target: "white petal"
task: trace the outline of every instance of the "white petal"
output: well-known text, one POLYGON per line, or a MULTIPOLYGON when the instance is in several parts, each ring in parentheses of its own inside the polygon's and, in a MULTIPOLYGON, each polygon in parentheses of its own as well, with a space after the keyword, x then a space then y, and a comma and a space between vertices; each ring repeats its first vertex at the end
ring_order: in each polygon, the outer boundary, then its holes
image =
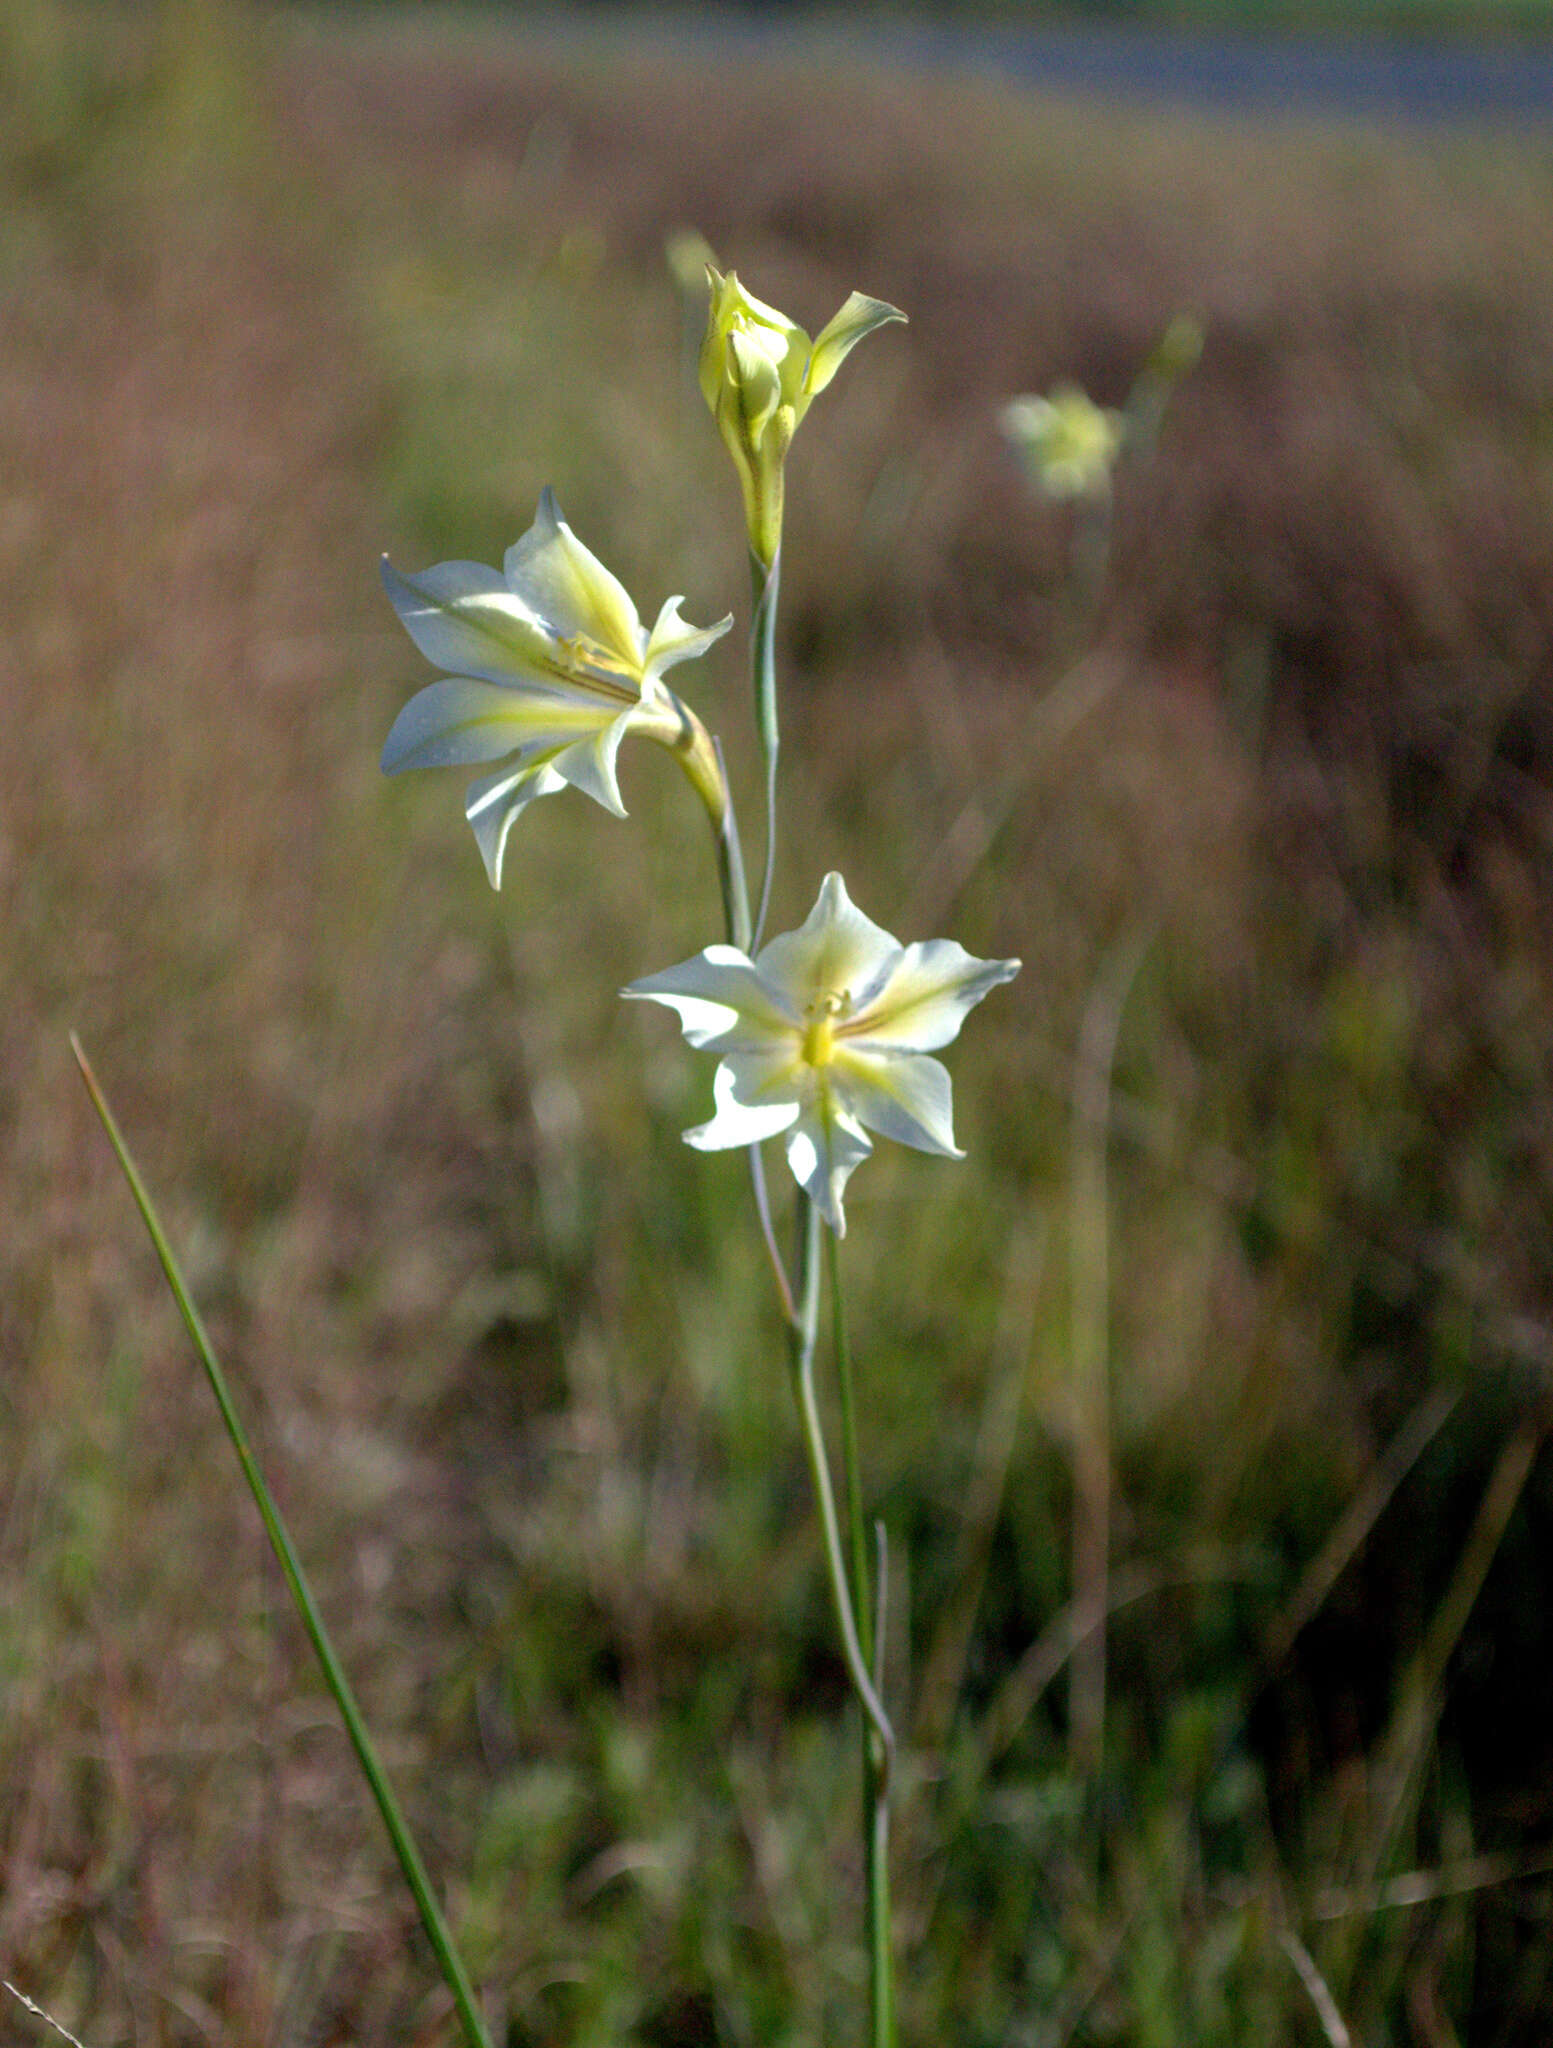
POLYGON ((510 592, 497 572, 483 565, 460 561, 440 563, 412 577, 401 574, 385 557, 381 565, 382 582, 403 624, 420 651, 440 669, 502 685, 553 680, 557 663, 553 641, 544 624, 510 592))
POLYGON ((876 925, 851 903, 841 876, 833 871, 825 877, 816 905, 801 928, 770 941, 758 956, 757 965, 767 985, 785 994, 799 1016, 810 1001, 829 992, 857 992, 878 982, 902 949, 892 936, 876 925))
POLYGON ((566 787, 563 779, 545 762, 523 764, 474 781, 466 793, 466 816, 476 837, 492 886, 500 888, 506 840, 513 824, 532 801, 566 787))
POLYGON ((757 1143, 789 1127, 800 1114, 797 1101, 756 1106, 740 1102, 734 1093, 733 1077, 727 1065, 719 1065, 714 1078, 715 1115, 709 1122, 684 1132, 685 1141, 697 1149, 717 1150, 757 1143))
POLYGON ((736 328, 729 336, 728 347, 733 387, 749 445, 758 447, 763 432, 783 399, 780 359, 766 350, 767 334, 758 331, 754 334, 736 328))
POLYGON ((683 598, 675 596, 665 601, 648 641, 645 658, 645 674, 655 678, 677 663, 700 656, 733 625, 732 613, 707 629, 698 629, 683 619, 677 610, 683 598))
POLYGON ((504 563, 507 584, 516 598, 543 618, 559 639, 594 641, 634 674, 640 674, 645 640, 635 604, 617 578, 579 541, 564 520, 548 485, 541 495, 534 525, 507 552, 504 563))
POLYGON ((723 1067, 728 1073, 733 1094, 740 1103, 757 1107, 775 1101, 789 1101, 801 1107, 814 1099, 816 1091, 815 1071, 802 1060, 798 1033, 786 1032, 780 1038, 752 1044, 749 1040, 729 1046, 732 1032, 713 1042, 712 1049, 724 1052, 723 1067))
POLYGON ((727 1035, 741 1042, 768 1043, 775 1039, 790 1040, 801 1028, 799 1015, 788 1010, 742 950, 718 943, 677 966, 633 981, 622 993, 663 1003, 679 1012, 688 1042, 699 1048, 727 1035))
POLYGON ((686 1040, 694 1047, 703 1048, 737 1021, 737 1013, 726 1006, 696 997, 648 990, 633 984, 621 990, 622 997, 653 999, 677 1012, 686 1040))
POLYGON ((787 1141, 787 1159, 797 1181, 809 1195, 838 1237, 846 1234, 841 1195, 852 1172, 873 1149, 865 1133, 846 1112, 834 1111, 804 1117, 787 1141))
POLYGON ((719 281, 720 293, 719 308, 731 318, 741 316, 751 324, 775 330, 775 339, 772 344, 774 349, 790 348, 795 337, 808 342, 802 330, 789 317, 748 291, 733 271, 719 281))
POLYGON ((1047 398, 1027 393, 1007 401, 999 411, 999 420, 1005 435, 1017 441, 1035 441, 1046 435, 1056 410, 1047 398))
POLYGON ((631 725, 630 712, 614 717, 604 728, 574 742, 549 757, 549 766, 568 783, 590 796, 614 816, 625 817, 626 811, 618 788, 616 758, 621 741, 631 725))
POLYGON ((947 1045, 957 1034, 966 1015, 994 987, 1012 978, 1019 970, 1019 960, 978 960, 953 940, 931 940, 901 948, 872 985, 854 989, 854 1008, 838 1028, 838 1039, 871 1048, 886 1047, 923 1052, 947 1045))
POLYGON ((381 766, 388 775, 413 768, 465 765, 495 760, 512 753, 570 744, 619 719, 617 708, 593 698, 571 699, 546 690, 530 691, 462 677, 446 678, 421 690, 401 709, 385 741, 381 766))
POLYGON ((923 1151, 956 1158, 965 1156, 955 1143, 952 1125, 951 1082, 942 1063, 924 1054, 867 1054, 860 1049, 838 1045, 828 1071, 834 1101, 860 1124, 882 1136, 923 1151))
POLYGON ((746 354, 759 353, 772 365, 779 386, 775 402, 796 406, 802 395, 802 380, 810 349, 809 336, 782 313, 746 292, 733 272, 724 277, 709 265, 708 277, 711 288, 708 322, 699 360, 699 381, 704 398, 722 426, 729 400, 742 382, 745 368, 738 360, 738 341, 746 343, 746 354))

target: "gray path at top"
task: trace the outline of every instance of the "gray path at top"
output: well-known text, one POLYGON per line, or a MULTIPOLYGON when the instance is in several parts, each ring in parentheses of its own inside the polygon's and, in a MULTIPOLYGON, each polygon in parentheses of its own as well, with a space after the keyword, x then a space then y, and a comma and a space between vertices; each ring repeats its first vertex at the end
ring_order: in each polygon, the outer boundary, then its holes
POLYGON ((1418 121, 1501 121, 1553 123, 1553 50, 1389 43, 1378 39, 1303 41, 1151 31, 1007 30, 988 28, 972 41, 952 38, 936 49, 932 34, 913 36, 924 57, 998 72, 1068 91, 1263 112, 1320 113, 1418 121))
MULTIPOLYGON (((1490 123, 1553 127, 1553 46, 1397 42, 1367 35, 1302 39, 1125 27, 1035 27, 871 22, 836 40, 833 27, 814 27, 814 43, 931 68, 991 73, 1064 94, 1203 109, 1430 123, 1490 123)), ((811 25, 777 7, 734 20, 721 8, 693 17, 670 17, 695 35, 795 51, 810 41, 811 25)))

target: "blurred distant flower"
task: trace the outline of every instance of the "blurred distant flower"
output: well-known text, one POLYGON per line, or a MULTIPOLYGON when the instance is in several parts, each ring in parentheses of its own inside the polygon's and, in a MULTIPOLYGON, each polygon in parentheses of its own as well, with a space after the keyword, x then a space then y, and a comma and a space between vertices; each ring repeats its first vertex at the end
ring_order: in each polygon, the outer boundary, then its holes
POLYGON ((1201 357, 1206 339, 1204 326, 1198 316, 1183 312, 1172 317, 1145 367, 1146 371, 1174 382, 1195 368, 1201 357))
POLYGON ((706 732, 660 679, 666 668, 702 654, 732 623, 731 616, 704 630, 681 619, 678 596, 667 599, 650 634, 623 586, 572 533, 547 486, 533 526, 506 554, 503 571, 464 561, 443 562, 416 576, 403 576, 384 558, 382 579, 401 620, 422 654, 450 674, 420 691, 397 716, 385 743, 381 767, 389 774, 412 768, 502 762, 469 786, 465 808, 494 887, 500 885, 505 842, 515 820, 531 801, 571 784, 623 817, 615 758, 625 733, 637 731, 679 752, 711 807, 722 779, 706 732))
POLYGON ((854 292, 814 340, 785 316, 746 292, 732 271, 725 276, 707 264, 711 303, 700 359, 700 386, 741 479, 751 549, 768 569, 774 560, 781 540, 785 457, 793 436, 814 397, 828 385, 853 346, 877 327, 907 317, 893 306, 854 292))
POLYGON ((1015 397, 1001 409, 1000 424, 1019 455, 1035 488, 1052 500, 1103 498, 1109 493, 1111 473, 1124 439, 1122 414, 1096 406, 1082 389, 1071 383, 1057 386, 1049 397, 1026 395, 1015 397))
POLYGON ((715 266, 715 252, 702 234, 691 226, 672 229, 666 236, 664 246, 666 260, 676 287, 687 300, 694 297, 698 308, 705 289, 708 270, 715 266))
POLYGON ((854 907, 839 873, 827 875, 814 909, 802 927, 768 942, 753 959, 733 946, 714 945, 679 966, 632 982, 625 995, 658 1001, 677 1011, 688 1042, 721 1056, 714 1080, 715 1116, 684 1135, 703 1151, 747 1145, 786 1131, 789 1166, 838 1236, 845 1230, 841 1196, 850 1173, 872 1149, 867 1130, 931 1153, 963 1158, 953 1139, 950 1075, 929 1053, 954 1039, 967 1013, 992 989, 1018 972, 1018 960, 977 960, 951 940, 902 945, 854 907))
POLYGON ((680 362, 685 405, 693 407, 700 380, 699 368, 701 344, 704 331, 708 273, 716 266, 716 254, 701 232, 688 226, 671 230, 665 237, 664 254, 675 288, 681 319, 680 362))

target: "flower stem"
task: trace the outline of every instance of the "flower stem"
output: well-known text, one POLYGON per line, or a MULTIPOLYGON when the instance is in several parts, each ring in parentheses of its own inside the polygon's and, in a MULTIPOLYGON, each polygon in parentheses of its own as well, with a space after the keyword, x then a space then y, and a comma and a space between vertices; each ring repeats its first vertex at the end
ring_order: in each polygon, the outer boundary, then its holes
MULTIPOLYGON (((800 1255, 797 1317, 789 1341, 794 1385, 821 1525, 832 1598, 842 1643, 842 1651, 855 1694, 864 1710, 864 1856, 867 1883, 867 1938, 870 1970, 870 2048, 894 2048, 891 1938, 888 1894, 888 1780, 894 1751, 893 1731, 863 1642, 873 1643, 874 1630, 868 1595, 866 1563, 860 1567, 856 1595, 849 1585, 812 1370, 818 1326, 820 1259, 818 1241, 823 1219, 807 1193, 799 1194, 800 1255)), ((855 1531, 861 1518, 855 1479, 855 1435, 849 1411, 844 1425, 854 1447, 848 1453, 849 1518, 854 1526, 854 1566, 858 1565, 855 1531)))
MULTIPOLYGON (((779 728, 774 651, 774 633, 779 588, 780 550, 768 566, 752 551, 750 559, 754 606, 751 636, 751 663, 757 730, 765 767, 766 832, 763 876, 757 913, 751 930, 747 901, 744 913, 744 938, 733 941, 751 955, 758 949, 765 924, 772 888, 776 843, 776 801, 779 728)), ((773 1230, 762 1156, 759 1145, 750 1147, 751 1176, 759 1221, 786 1318, 791 1327, 797 1318, 794 1294, 773 1230)))
POLYGON ((738 825, 720 743, 681 699, 665 687, 662 707, 642 719, 637 730, 672 751, 701 800, 712 828, 728 941, 746 952, 752 943, 747 887, 738 825))
POLYGON ((133 1195, 174 1298, 207 1377, 243 1473, 383 1821, 460 2018, 468 2048, 491 2048, 469 1979, 438 1906, 424 1865, 382 1768, 279 1511, 258 1466, 220 1366, 153 1203, 80 1042, 72 1032, 70 1042, 90 1096, 133 1195))
POLYGON ((860 1639, 865 1657, 871 1668, 874 1662, 870 1573, 862 1501, 852 1371, 840 1277, 839 1244, 833 1232, 827 1233, 827 1275, 831 1291, 833 1340, 839 1384, 843 1437, 843 1456, 847 1490, 853 1600, 857 1610, 860 1639))
MULTIPOLYGON (((870 2048, 892 2048, 895 2040, 889 1866, 889 1755, 875 1729, 865 1724, 863 1731, 863 1839, 870 1980, 870 2048)), ((852 1596, 861 1648, 878 1692, 882 1687, 883 1643, 882 1599, 875 1628, 875 1601, 863 1508, 853 1378, 841 1282, 839 1244, 834 1232, 826 1232, 834 1347, 839 1384, 852 1572, 852 1596)), ((881 1531, 880 1578, 882 1585, 884 1563, 881 1531)))
MULTIPOLYGON (((714 817, 718 846, 719 867, 728 942, 747 954, 753 949, 747 889, 735 811, 724 773, 725 803, 720 827, 714 817)), ((749 1172, 757 1217, 786 1322, 791 1326, 797 1317, 791 1282, 775 1235, 761 1145, 757 1143, 748 1147, 749 1172)), ((723 767, 721 742, 713 741, 719 768, 723 767)))
POLYGON ((752 1187, 759 1224, 777 1287, 784 1318, 790 1330, 797 1326, 798 1312, 785 1262, 776 1239, 761 1146, 757 1142, 748 1148, 752 1187))
POLYGON ((740 837, 720 741, 714 738, 713 745, 724 792, 723 814, 720 823, 714 816, 713 821, 728 942, 746 953, 751 949, 752 935, 747 889, 740 837))
POLYGON ((827 1451, 815 1392, 813 1370, 819 1312, 820 1264, 817 1239, 824 1222, 807 1193, 799 1193, 800 1252, 797 1295, 798 1313, 790 1332, 790 1357, 796 1398, 821 1525, 822 1540, 845 1663, 851 1682, 879 1744, 885 1782, 894 1748, 894 1734, 862 1650, 844 1558, 827 1451))
POLYGON ((757 730, 765 771, 766 840, 762 884, 754 928, 753 946, 758 947, 767 917, 773 881, 776 847, 776 802, 780 733, 775 661, 775 632, 780 580, 780 548, 768 564, 752 551, 750 561, 754 605, 751 633, 751 670, 757 730))
MULTIPOLYGON (((721 744, 671 691, 667 693, 672 708, 661 729, 650 733, 673 751, 704 804, 713 834, 727 942, 745 953, 753 950, 753 940, 747 886, 737 819, 721 744)), ((757 1215, 786 1320, 791 1324, 795 1315, 792 1287, 773 1230, 763 1160, 758 1144, 749 1148, 750 1171, 757 1215)))

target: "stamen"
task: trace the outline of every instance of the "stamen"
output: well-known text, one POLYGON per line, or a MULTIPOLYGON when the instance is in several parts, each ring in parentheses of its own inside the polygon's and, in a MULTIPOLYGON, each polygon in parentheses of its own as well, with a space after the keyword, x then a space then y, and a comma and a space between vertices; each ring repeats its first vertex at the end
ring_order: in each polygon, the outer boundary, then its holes
POLYGON ((850 991, 826 991, 806 1003, 804 1014, 807 1021, 801 1045, 801 1057, 810 1067, 820 1067, 828 1063, 832 1055, 835 1031, 835 1019, 851 1005, 850 991))
POLYGON ((580 635, 557 638, 555 671, 559 677, 610 698, 632 703, 641 696, 641 680, 614 655, 587 636, 580 635))

